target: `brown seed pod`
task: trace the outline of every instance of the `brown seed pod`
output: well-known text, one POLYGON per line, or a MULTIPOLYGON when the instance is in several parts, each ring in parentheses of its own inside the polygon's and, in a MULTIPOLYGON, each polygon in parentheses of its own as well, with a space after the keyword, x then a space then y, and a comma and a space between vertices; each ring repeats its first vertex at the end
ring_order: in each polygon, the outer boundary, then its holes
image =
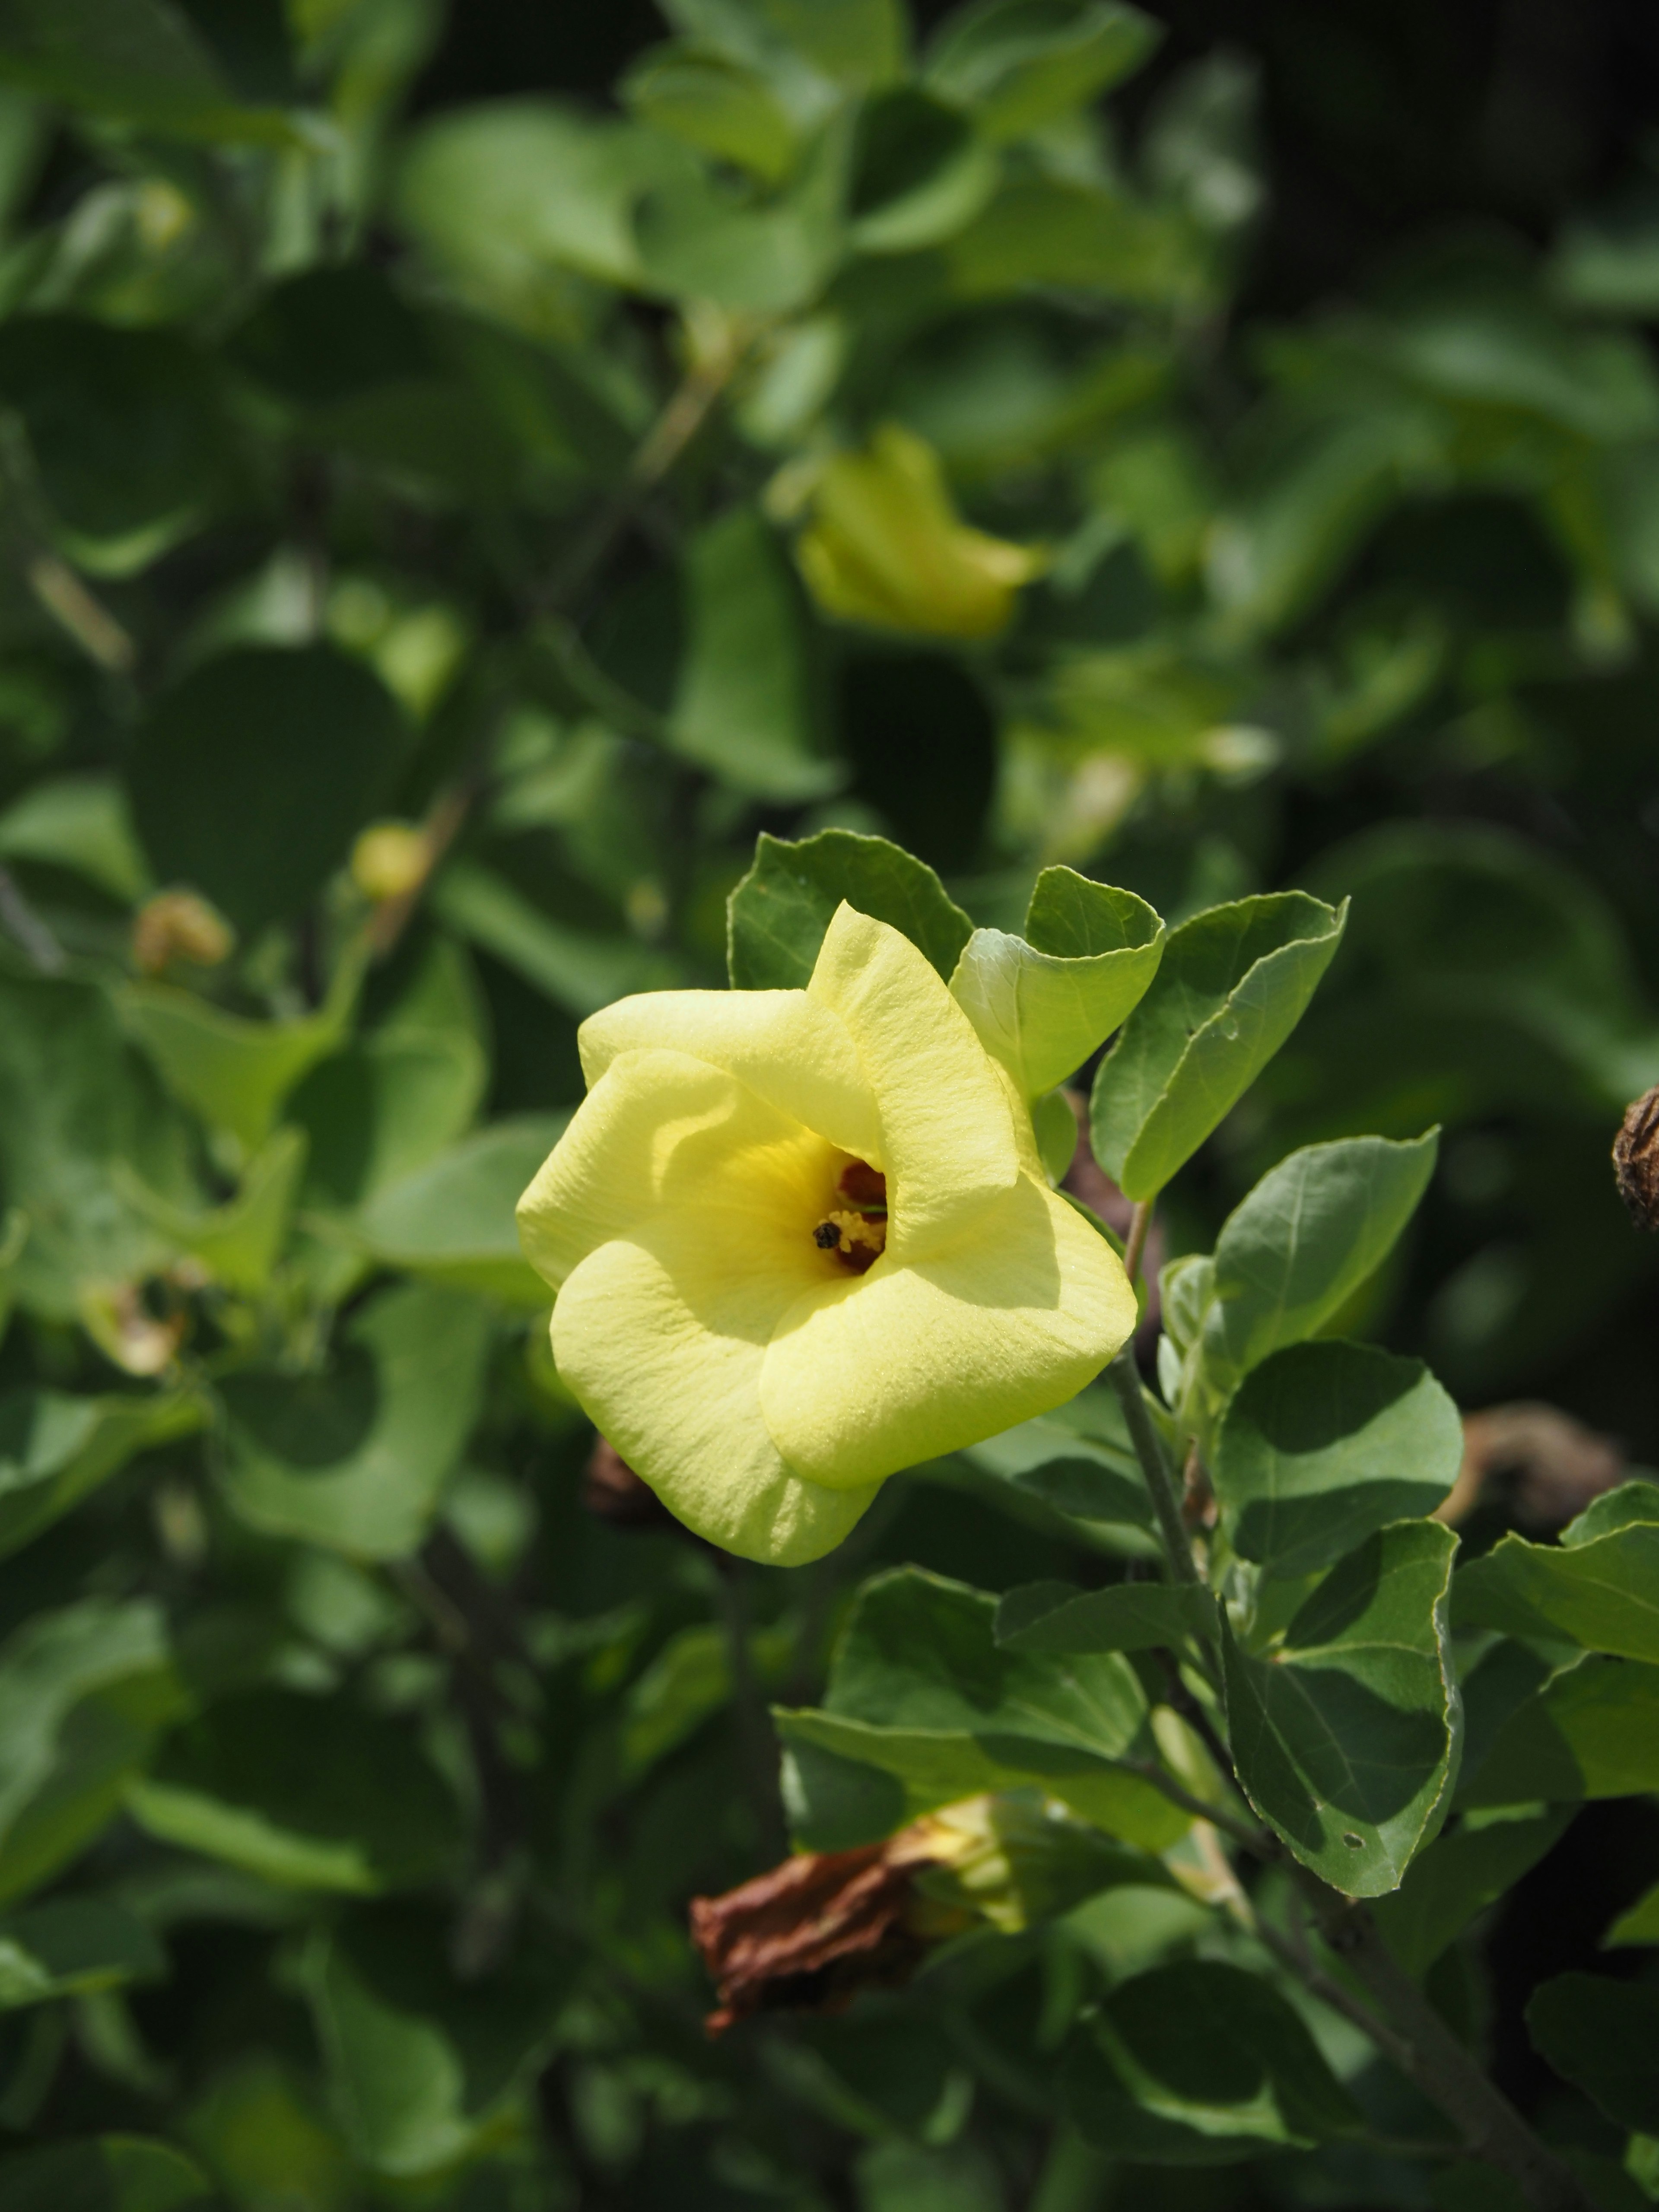
POLYGON ((1629 1106, 1612 1151, 1619 1191, 1636 1225, 1659 1232, 1659 1085, 1629 1106))

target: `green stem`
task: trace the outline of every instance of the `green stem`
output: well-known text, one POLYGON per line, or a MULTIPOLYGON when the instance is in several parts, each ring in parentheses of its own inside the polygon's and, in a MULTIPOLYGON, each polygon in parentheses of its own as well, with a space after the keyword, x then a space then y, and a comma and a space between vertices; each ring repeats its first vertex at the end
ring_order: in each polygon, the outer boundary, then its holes
POLYGON ((1373 2037, 1423 2093, 1454 2123, 1471 2154, 1505 2172, 1516 2183, 1534 2212, 1594 2212, 1589 2197, 1576 2176, 1547 2148, 1446 2024, 1421 1989, 1390 1952, 1370 1911, 1320 1884, 1316 1885, 1323 1939, 1376 2002, 1396 2031, 1387 2041, 1373 2037))
POLYGON ((1147 1406, 1131 1347, 1127 1346, 1105 1370, 1123 1411, 1130 1437, 1150 1493, 1170 1569, 1177 1580, 1201 1587, 1203 1580, 1194 1559, 1182 1516, 1172 1474, 1159 1436, 1147 1406))

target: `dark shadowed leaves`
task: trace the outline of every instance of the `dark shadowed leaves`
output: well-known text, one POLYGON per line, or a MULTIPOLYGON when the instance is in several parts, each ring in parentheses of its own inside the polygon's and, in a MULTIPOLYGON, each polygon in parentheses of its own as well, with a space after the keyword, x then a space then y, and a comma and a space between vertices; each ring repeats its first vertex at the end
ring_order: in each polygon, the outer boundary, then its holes
POLYGON ((1361 1538, 1394 1521, 1430 1513, 1444 1500, 1457 1476, 1462 1454, 1462 1424, 1453 1401, 1421 1363, 1357 1344, 1328 1340, 1289 1346, 1254 1368, 1233 1398, 1219 1430, 1210 1471, 1231 1540, 1243 1557, 1261 1563, 1273 1574, 1295 1579, 1330 1565, 1361 1538))
POLYGON ((1607 2116, 1621 2125, 1648 2135, 1659 2134, 1659 1991, 1650 1986, 1628 1985, 1583 1972, 1570 1972, 1547 1983, 1536 1991, 1527 2008, 1527 2026, 1534 2045, 1561 2075, 1588 2093, 1607 2116))
POLYGON ((1384 1528, 1341 1560, 1301 1607, 1271 1656, 1253 1657, 1223 1628, 1229 1737, 1243 1784, 1256 1809, 1304 1863, 1350 1896, 1373 1896, 1394 1888, 1444 1813, 1455 1765, 1462 1718, 1443 1620, 1455 1537, 1439 1524, 1417 1521, 1384 1528))
POLYGON ((223 1386, 228 1417, 223 1476, 226 1494, 234 1511, 254 1528, 369 1559, 398 1558, 416 1548, 428 1529, 445 1481, 454 1470, 476 1415, 490 1334, 490 1311, 478 1300, 453 1288, 405 1283, 384 1291, 353 1315, 329 1368, 304 1376, 245 1370, 223 1386))
POLYGON ((994 1640, 995 1598, 913 1568, 884 1573, 865 1587, 836 1653, 823 1710, 779 1712, 780 1729, 787 1743, 811 1746, 898 1777, 912 1814, 976 1792, 1036 1781, 1102 1828, 1150 1848, 1162 1848, 1188 1825, 1183 1815, 1121 1762, 1146 1755, 1146 1700, 1129 1662, 1116 1653, 1062 1660, 999 1650, 994 1640))
POLYGON ((389 692, 364 665, 327 646, 295 649, 241 647, 200 665, 154 706, 140 733, 129 777, 136 825, 158 878, 202 890, 246 934, 298 911, 344 860, 355 833, 387 798, 407 749, 403 718, 389 692))
POLYGON ((220 468, 212 385, 204 360, 184 337, 170 331, 117 329, 64 316, 40 316, 10 323, 0 335, 0 396, 21 413, 44 494, 75 555, 97 568, 120 573, 144 565, 196 520, 213 494, 220 468))
POLYGON ((1000 1648, 1032 1653, 1069 1654, 1134 1650, 1181 1645, 1190 1637, 1213 1636, 1218 1626, 1214 1601, 1205 1589, 1180 1584, 1126 1583, 1095 1591, 1080 1591, 1065 1583, 1030 1584, 1009 1592, 999 1604, 995 1625, 996 1639, 1000 1648))
POLYGON ((260 1689, 223 1701, 173 1734, 144 1778, 131 1784, 127 1798, 133 1814, 152 1835, 286 1887, 362 1894, 424 1882, 444 1875, 453 1861, 460 1833, 456 1801, 404 1727, 356 1709, 347 1698, 260 1689))
POLYGON ((1156 2164, 1223 2164, 1281 2144, 1304 2145, 1361 2131, 1361 2116, 1288 2002, 1257 1977, 1231 1965, 1192 1961, 1160 1967, 1122 1983, 1074 2033, 1066 2052, 1065 2085, 1069 2112, 1085 2135, 1116 2155, 1156 2164))

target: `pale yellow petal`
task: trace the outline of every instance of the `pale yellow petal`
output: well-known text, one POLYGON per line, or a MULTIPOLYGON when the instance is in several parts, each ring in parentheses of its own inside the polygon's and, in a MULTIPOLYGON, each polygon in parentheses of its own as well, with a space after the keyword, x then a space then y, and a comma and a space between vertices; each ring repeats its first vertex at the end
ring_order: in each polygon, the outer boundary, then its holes
POLYGON ((728 1253, 710 1254, 695 1221, 685 1216, 657 1224, 642 1241, 608 1243, 581 1262, 564 1285, 555 1310, 552 1340, 559 1372, 606 1437, 685 1525, 730 1553, 775 1565, 802 1565, 835 1548, 867 1508, 878 1486, 826 1487, 797 1475, 785 1464, 760 1413, 760 1370, 779 1306, 778 1284, 730 1269, 728 1253))
POLYGON ((780 1322, 761 1370, 760 1403, 771 1434, 785 1461, 821 1485, 863 1485, 1001 1431, 1062 1404, 1089 1382, 1127 1340, 1135 1324, 1135 1302, 1121 1263, 1106 1243, 1057 1195, 1026 1175, 1012 1190, 987 1200, 972 1228, 949 1247, 906 1267, 883 1258, 865 1276, 829 1283, 807 1293, 780 1322))
POLYGON ((847 1152, 879 1166, 879 1134, 870 1085, 847 1028, 827 1005, 801 991, 737 992, 680 991, 638 994, 616 1002, 585 1021, 578 1035, 584 1073, 591 1088, 623 1052, 655 1048, 677 1050, 727 1071, 786 1115, 815 1130, 847 1152))
POLYGON ((732 1230, 732 1264, 744 1272, 763 1263, 763 1254, 799 1269, 798 1288, 820 1279, 831 1262, 811 1244, 811 1230, 830 1207, 843 1155, 725 1072, 678 1051, 642 1051, 621 1054, 589 1094, 517 1207, 521 1242, 531 1261, 556 1288, 589 1251, 678 1208, 711 1214, 732 1230))
POLYGON ((841 1018, 856 1046, 875 1097, 890 1212, 888 1253, 895 1265, 925 1255, 958 1233, 988 1200, 1013 1187, 1019 1175, 1019 1158, 1008 1090, 961 1009, 925 956, 900 932, 842 903, 830 922, 808 988, 810 995, 841 1018))

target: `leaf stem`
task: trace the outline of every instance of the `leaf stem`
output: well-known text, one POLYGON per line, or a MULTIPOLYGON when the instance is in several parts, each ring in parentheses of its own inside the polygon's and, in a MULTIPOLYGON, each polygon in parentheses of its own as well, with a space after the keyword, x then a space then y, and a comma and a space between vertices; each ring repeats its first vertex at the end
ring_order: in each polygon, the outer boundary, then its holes
MULTIPOLYGON (((1422 1990, 1395 1959, 1369 1910, 1309 1877, 1302 1877, 1304 1888, 1315 1898, 1324 1941, 1371 1995, 1398 2033, 1383 2040, 1370 2026, 1365 2031, 1393 2057, 1413 2082, 1455 2125, 1473 2154, 1511 2176, 1534 2212, 1592 2212, 1590 2199, 1575 2174, 1547 2148, 1446 2024, 1422 1990)), ((1350 2006, 1343 2006, 1349 2016, 1366 2024, 1350 2006)))
POLYGON ((1174 1805, 1227 1834, 1241 1848, 1259 1857, 1267 1859, 1276 1856, 1276 1841, 1266 1831, 1256 1829, 1220 1807, 1186 1789, 1156 1759, 1121 1761, 1122 1768, 1146 1781, 1174 1805))
POLYGON ((1153 1200, 1143 1200, 1133 1204, 1125 1246, 1124 1264, 1130 1285, 1133 1287, 1139 1270, 1153 1212, 1153 1200))
POLYGON ((1176 1580, 1201 1587, 1203 1582, 1190 1546, 1173 1479, 1161 1438, 1149 1413, 1131 1347, 1127 1346, 1109 1364, 1105 1374, 1122 1407, 1130 1437, 1151 1496, 1170 1569, 1176 1580))

